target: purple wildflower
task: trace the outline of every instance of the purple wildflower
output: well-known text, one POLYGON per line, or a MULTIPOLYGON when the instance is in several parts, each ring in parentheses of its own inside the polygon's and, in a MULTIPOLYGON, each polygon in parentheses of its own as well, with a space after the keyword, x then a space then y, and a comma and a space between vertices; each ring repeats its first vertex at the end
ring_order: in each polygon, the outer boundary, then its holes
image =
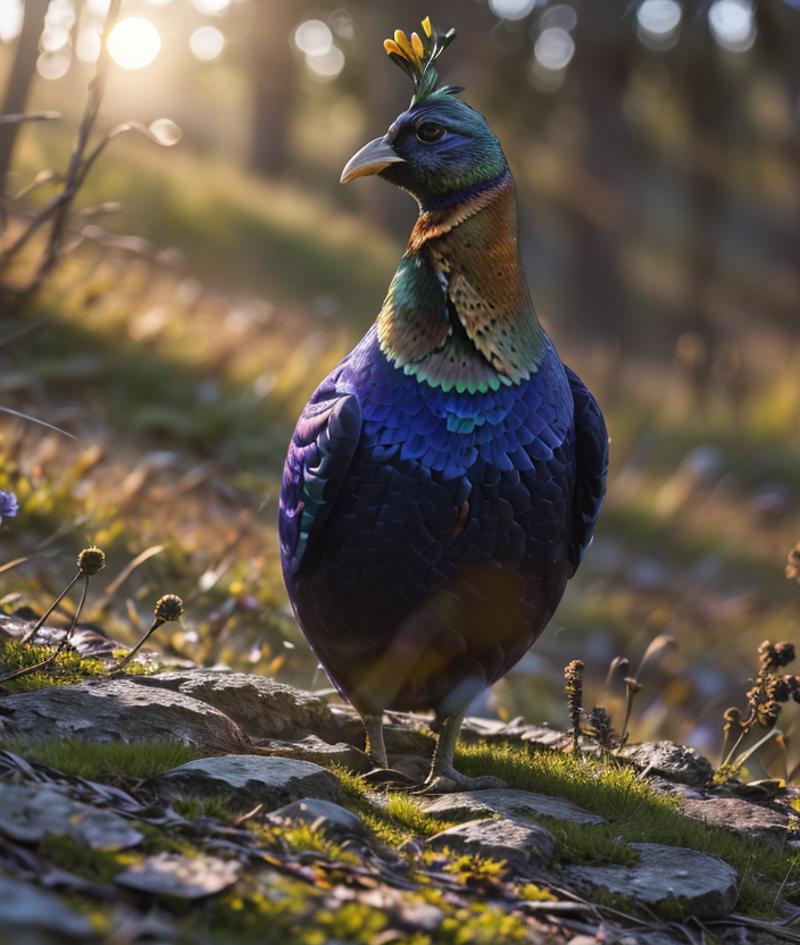
POLYGON ((19 504, 16 495, 12 492, 0 489, 0 523, 1 525, 4 517, 12 517, 16 515, 19 509, 19 504))

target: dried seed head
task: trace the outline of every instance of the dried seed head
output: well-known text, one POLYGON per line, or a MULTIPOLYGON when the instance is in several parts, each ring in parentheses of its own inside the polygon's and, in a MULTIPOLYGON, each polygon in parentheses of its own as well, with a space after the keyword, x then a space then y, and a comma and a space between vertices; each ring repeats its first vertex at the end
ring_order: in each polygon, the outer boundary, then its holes
POLYGON ((794 643, 788 641, 783 641, 775 644, 774 648, 776 661, 778 666, 783 667, 791 663, 795 658, 795 648, 794 643))
POLYGON ((573 748, 577 748, 577 741, 580 731, 580 724, 583 694, 583 676, 585 665, 583 660, 577 659, 570 662, 564 669, 565 687, 566 692, 573 739, 573 748))
POLYGON ((613 726, 611 717, 604 707, 598 706, 594 706, 590 712, 586 720, 589 733, 596 738, 601 747, 608 749, 613 748, 614 738, 615 734, 613 730, 613 726))
POLYGON ((106 558, 105 554, 99 547, 92 545, 82 550, 79 555, 77 561, 78 567, 82 574, 89 576, 96 574, 104 568, 106 563, 106 558))
POLYGON ((776 724, 781 711, 780 705, 775 700, 769 700, 759 705, 757 711, 757 720, 760 725, 766 728, 771 728, 776 724))
POLYGON ((789 552, 785 573, 788 579, 800 582, 800 542, 789 552))
POLYGON ((161 597, 156 603, 154 609, 154 617, 161 622, 168 622, 178 620, 184 612, 184 605, 182 599, 176 595, 172 594, 168 594, 161 597))

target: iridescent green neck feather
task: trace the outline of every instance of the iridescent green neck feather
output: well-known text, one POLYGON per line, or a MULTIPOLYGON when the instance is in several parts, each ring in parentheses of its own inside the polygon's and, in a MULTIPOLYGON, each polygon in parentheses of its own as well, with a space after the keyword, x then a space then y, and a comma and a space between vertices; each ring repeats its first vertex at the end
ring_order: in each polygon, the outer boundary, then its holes
POLYGON ((497 183, 443 209, 422 211, 412 232, 406 252, 393 279, 376 324, 381 350, 394 365, 433 387, 467 393, 479 393, 522 382, 537 371, 542 358, 546 336, 536 316, 519 257, 514 186, 508 171, 497 183))

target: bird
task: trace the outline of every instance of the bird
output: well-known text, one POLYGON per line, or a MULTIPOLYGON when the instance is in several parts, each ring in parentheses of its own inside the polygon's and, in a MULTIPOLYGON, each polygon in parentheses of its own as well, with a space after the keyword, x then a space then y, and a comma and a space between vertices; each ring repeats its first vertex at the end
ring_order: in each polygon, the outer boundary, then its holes
POLYGON ((550 620, 591 541, 606 491, 608 436, 601 408, 576 373, 564 365, 536 314, 519 253, 515 185, 502 146, 483 116, 460 97, 464 88, 439 85, 437 62, 456 34, 435 29, 427 16, 419 34, 398 30, 383 44, 389 58, 413 80, 412 102, 381 135, 362 147, 343 168, 341 183, 374 174, 416 199, 419 214, 375 321, 353 350, 321 381, 297 420, 284 465, 279 506, 280 557, 289 600, 306 640, 341 696, 356 709, 364 723, 367 755, 380 770, 388 767, 382 719, 388 710, 432 712, 436 739, 430 771, 420 790, 432 793, 497 786, 493 777, 467 778, 453 764, 458 735, 469 704, 522 658, 550 620))

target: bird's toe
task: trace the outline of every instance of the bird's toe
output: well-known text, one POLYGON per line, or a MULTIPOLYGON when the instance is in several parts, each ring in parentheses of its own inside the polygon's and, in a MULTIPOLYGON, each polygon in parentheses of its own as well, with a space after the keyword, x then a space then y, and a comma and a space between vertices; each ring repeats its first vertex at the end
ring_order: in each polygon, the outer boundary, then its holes
POLYGON ((468 777, 453 769, 442 772, 431 773, 422 786, 416 793, 424 795, 433 794, 441 794, 502 788, 508 787, 501 779, 491 776, 468 777))

